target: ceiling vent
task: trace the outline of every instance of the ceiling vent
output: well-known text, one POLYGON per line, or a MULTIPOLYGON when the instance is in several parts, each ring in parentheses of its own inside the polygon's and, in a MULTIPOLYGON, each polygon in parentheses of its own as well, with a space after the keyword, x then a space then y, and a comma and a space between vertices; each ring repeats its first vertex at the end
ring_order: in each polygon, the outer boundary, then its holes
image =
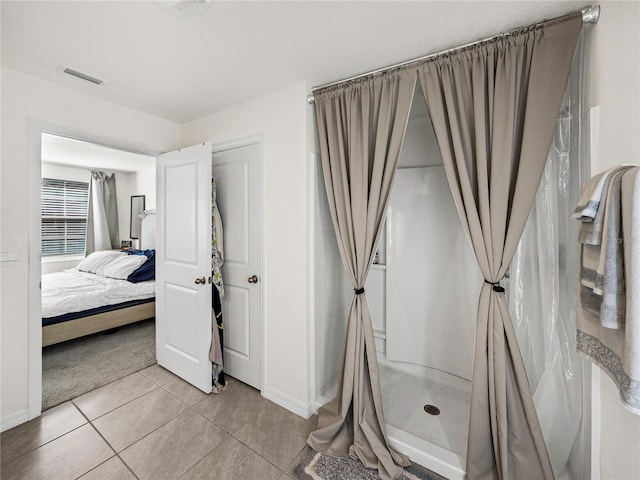
POLYGON ((94 76, 77 70, 63 65, 58 69, 66 74, 70 75, 88 82, 98 85, 104 84, 104 80, 94 76))

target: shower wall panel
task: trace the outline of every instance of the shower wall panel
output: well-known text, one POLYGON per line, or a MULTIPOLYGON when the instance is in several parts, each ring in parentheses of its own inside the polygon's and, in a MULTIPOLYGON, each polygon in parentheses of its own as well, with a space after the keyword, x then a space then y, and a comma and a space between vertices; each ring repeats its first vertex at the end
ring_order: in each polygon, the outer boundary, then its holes
POLYGON ((483 282, 474 256, 459 219, 444 171, 442 166, 398 169, 396 176, 387 217, 387 278, 386 355, 388 360, 412 363, 448 372, 466 379, 471 380, 478 293, 483 282))

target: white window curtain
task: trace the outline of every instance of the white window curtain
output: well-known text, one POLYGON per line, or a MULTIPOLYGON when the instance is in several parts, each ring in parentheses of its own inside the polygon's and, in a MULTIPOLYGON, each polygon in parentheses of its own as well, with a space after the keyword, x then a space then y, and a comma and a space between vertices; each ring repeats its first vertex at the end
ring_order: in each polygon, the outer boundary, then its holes
POLYGON ((116 180, 115 173, 108 174, 104 172, 91 171, 91 191, 89 203, 86 249, 87 254, 95 251, 119 248, 119 241, 118 218, 116 188, 116 180))

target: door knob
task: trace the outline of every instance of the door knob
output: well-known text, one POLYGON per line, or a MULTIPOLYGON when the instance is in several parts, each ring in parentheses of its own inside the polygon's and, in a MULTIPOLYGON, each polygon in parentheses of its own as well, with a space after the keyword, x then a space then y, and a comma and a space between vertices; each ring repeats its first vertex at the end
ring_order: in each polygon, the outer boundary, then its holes
POLYGON ((195 284, 204 284, 206 283, 206 279, 203 275, 203 277, 195 279, 195 284))
POLYGON ((258 277, 255 275, 253 275, 248 278, 248 282, 254 284, 258 282, 258 277))

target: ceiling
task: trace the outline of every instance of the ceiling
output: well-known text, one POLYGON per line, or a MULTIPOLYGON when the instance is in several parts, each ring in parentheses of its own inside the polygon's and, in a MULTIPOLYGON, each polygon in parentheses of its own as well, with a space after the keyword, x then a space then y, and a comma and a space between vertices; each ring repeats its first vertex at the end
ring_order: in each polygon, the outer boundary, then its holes
POLYGON ((1 5, 2 65, 79 91, 182 124, 301 81, 317 85, 466 43, 584 7, 588 3, 577 1, 367 1, 345 2, 317 1, 216 1, 201 15, 189 21, 181 20, 154 1, 12 1, 2 0, 1 5), (59 72, 61 64, 106 80, 104 85, 97 86, 59 72))
POLYGON ((84 141, 47 134, 42 134, 42 162, 93 169, 124 172, 137 172, 155 168, 155 157, 106 147, 84 141))

